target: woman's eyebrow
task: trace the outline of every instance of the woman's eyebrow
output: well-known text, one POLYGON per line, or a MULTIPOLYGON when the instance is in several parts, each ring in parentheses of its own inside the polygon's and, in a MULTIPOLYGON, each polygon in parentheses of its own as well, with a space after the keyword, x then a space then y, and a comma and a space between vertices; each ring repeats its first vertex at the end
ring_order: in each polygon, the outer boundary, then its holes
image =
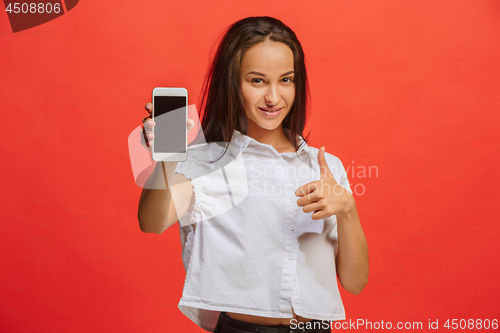
MULTIPOLYGON (((252 72, 249 72, 245 75, 251 75, 251 74, 260 76, 265 77, 266 77, 266 75, 262 73, 254 71, 250 71, 252 72)), ((287 72, 281 75, 282 76, 284 76, 289 75, 294 73, 294 71, 291 71, 287 72)))

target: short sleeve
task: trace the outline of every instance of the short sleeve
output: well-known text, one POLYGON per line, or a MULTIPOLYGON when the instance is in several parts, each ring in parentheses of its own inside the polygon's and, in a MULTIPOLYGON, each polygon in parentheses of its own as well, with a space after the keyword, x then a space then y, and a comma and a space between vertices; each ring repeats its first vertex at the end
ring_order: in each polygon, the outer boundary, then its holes
POLYGON ((191 161, 187 160, 186 161, 180 162, 178 162, 177 166, 174 172, 175 173, 181 174, 185 176, 189 179, 190 178, 186 176, 186 172, 189 168, 189 164, 191 164, 191 161))
POLYGON ((214 160, 217 156, 216 153, 220 151, 213 145, 198 146, 196 151, 190 150, 186 161, 178 163, 174 173, 182 174, 191 181, 194 194, 192 203, 185 214, 179 218, 180 226, 183 226, 207 220, 215 217, 219 217, 223 214, 233 209, 246 195, 248 191, 248 187, 246 184, 246 175, 242 157, 234 158, 228 153, 225 160, 221 158, 219 163, 212 163, 206 159, 214 160), (230 180, 233 185, 229 185, 230 180))
MULTIPOLYGON (((346 171, 340 159, 332 154, 325 153, 325 158, 330 169, 337 183, 352 194, 352 192, 347 175, 346 171)), ((329 235, 330 239, 334 244, 335 249, 334 252, 336 256, 338 252, 338 238, 337 229, 336 216, 334 226, 329 235)))
MULTIPOLYGON (((203 190, 204 189, 203 178, 197 178, 196 165, 191 161, 187 161, 183 162, 179 162, 175 170, 175 173, 181 174, 191 181, 191 184, 193 188, 194 197, 190 206, 187 211, 183 216, 179 218, 179 223, 181 227, 189 225, 205 220, 207 217, 205 213, 205 208, 208 204, 206 195, 203 190)), ((175 205, 175 199, 174 202, 175 205)))

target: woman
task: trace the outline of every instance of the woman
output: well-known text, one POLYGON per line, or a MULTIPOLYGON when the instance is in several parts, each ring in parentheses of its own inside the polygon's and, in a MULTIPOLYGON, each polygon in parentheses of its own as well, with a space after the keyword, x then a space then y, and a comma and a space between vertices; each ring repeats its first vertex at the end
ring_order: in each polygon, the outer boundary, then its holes
MULTIPOLYGON (((182 298, 179 303, 180 310, 203 329, 216 332, 282 332, 302 328, 301 332, 330 332, 330 321, 346 319, 337 284, 336 275, 344 289, 358 295, 368 280, 368 249, 345 171, 338 157, 307 145, 302 136, 306 116, 307 78, 302 48, 294 32, 280 21, 270 17, 249 17, 235 23, 229 28, 220 44, 206 81, 202 105, 205 110, 201 125, 207 144, 190 147, 188 160, 184 162, 165 162, 165 170, 159 162, 148 182, 160 184, 168 179, 169 188, 162 190, 142 190, 139 206, 138 216, 142 232, 161 233, 176 221, 180 222, 184 264, 187 272, 182 298), (198 152, 218 159, 209 161, 195 158, 198 152), (227 142, 222 153, 216 142, 227 142)), ((154 121, 147 117, 144 121, 144 135, 151 143, 154 137, 151 131, 154 121)), ((151 113, 152 105, 148 103, 145 108, 151 113)), ((188 120, 190 130, 195 122, 188 120)))

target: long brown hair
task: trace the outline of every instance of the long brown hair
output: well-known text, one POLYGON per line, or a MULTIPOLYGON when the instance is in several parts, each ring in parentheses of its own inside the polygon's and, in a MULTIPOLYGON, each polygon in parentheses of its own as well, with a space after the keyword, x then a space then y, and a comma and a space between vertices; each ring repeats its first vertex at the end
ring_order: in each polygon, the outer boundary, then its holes
POLYGON ((309 101, 309 88, 302 47, 295 34, 291 29, 279 20, 271 17, 265 16, 261 17, 249 17, 232 24, 225 33, 218 47, 213 61, 206 76, 199 110, 204 110, 201 122, 202 130, 193 144, 201 141, 200 135, 204 134, 206 142, 226 142, 227 144, 221 157, 225 154, 235 129, 244 134, 248 134, 248 124, 241 90, 240 75, 240 66, 242 58, 248 49, 255 45, 268 39, 277 42, 281 42, 289 46, 293 53, 295 78, 295 99, 290 111, 282 122, 283 129, 289 129, 283 132, 291 142, 295 149, 298 149, 296 135, 300 135, 307 143, 310 131, 305 139, 302 133, 304 129, 309 101))

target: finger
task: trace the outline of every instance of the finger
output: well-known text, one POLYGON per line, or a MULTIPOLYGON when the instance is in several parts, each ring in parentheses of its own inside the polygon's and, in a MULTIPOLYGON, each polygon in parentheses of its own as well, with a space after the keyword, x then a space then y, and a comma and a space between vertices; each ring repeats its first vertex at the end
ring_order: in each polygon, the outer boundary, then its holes
POLYGON ((147 132, 145 136, 144 137, 147 144, 147 146, 151 148, 151 146, 152 146, 155 135, 151 132, 147 132))
POLYGON ((141 144, 145 147, 149 149, 150 147, 150 140, 149 140, 146 132, 143 126, 141 129, 140 127, 141 139, 141 144))
POLYGON ((304 207, 314 202, 318 202, 321 198, 316 194, 318 194, 316 190, 314 190, 314 191, 308 194, 303 196, 299 199, 296 202, 299 207, 304 207))
POLYGON ((145 131, 143 127, 142 131, 143 139, 144 139, 147 146, 148 147, 150 147, 150 140, 148 135, 150 132, 148 134, 148 131, 145 131))
POLYGON ((312 182, 311 182, 299 187, 295 192, 295 195, 301 197, 312 192, 317 189, 318 185, 317 186, 318 181, 314 181, 312 182))
MULTIPOLYGON (((153 120, 151 118, 147 117, 143 119, 143 121, 142 134, 147 144, 148 142, 148 133, 152 133, 152 129, 155 124, 153 120)), ((148 146, 149 148, 149 145, 148 146)))
POLYGON ((193 120, 189 118, 188 117, 187 124, 187 128, 189 132, 192 128, 193 128, 195 123, 194 124, 194 120, 193 120))
POLYGON ((311 215, 311 219, 316 220, 324 219, 329 217, 333 215, 331 214, 330 214, 324 210, 317 210, 311 215))
POLYGON ((155 121, 149 117, 147 117, 143 119, 143 123, 144 127, 150 130, 156 125, 155 121))
POLYGON ((329 177, 333 177, 333 176, 329 168, 324 155, 325 151, 325 147, 321 147, 318 153, 318 157, 317 157, 320 169, 320 177, 322 178, 329 177))
POLYGON ((146 138, 151 137, 149 136, 154 135, 152 131, 150 130, 146 130, 148 129, 143 128, 143 136, 146 138))
POLYGON ((144 128, 140 128, 139 130, 140 134, 140 141, 143 146, 147 148, 148 147, 146 137, 144 132, 144 128))
POLYGON ((316 212, 317 211, 325 209, 323 204, 318 202, 313 202, 315 203, 311 203, 303 207, 302 209, 304 213, 316 212))
POLYGON ((145 106, 145 108, 148 112, 149 113, 151 114, 153 110, 153 106, 152 103, 147 103, 145 106))

